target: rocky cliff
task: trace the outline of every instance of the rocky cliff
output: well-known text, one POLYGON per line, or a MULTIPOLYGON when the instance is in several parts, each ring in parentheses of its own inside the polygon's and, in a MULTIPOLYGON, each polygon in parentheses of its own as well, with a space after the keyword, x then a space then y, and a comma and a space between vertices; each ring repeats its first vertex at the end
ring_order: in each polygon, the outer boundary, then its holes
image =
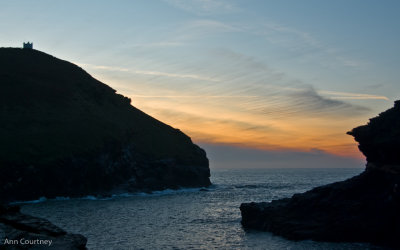
POLYGON ((295 240, 311 239, 321 241, 346 241, 367 242, 395 247, 400 246, 400 161, 400 102, 396 101, 394 107, 382 113, 377 117, 371 119, 367 125, 358 127, 349 132, 359 144, 360 151, 367 157, 368 164, 364 172, 359 175, 347 180, 315 188, 302 194, 296 194, 289 198, 273 201, 269 203, 241 203, 242 223, 244 227, 268 231, 295 240))
POLYGON ((61 196, 104 195, 116 192, 159 190, 169 188, 210 186, 208 161, 205 151, 193 143, 190 138, 180 131, 165 124, 149 116, 131 105, 130 99, 119 94, 111 88, 95 79, 78 66, 36 50, 8 48, 0 48, 0 203, 18 200, 31 200, 44 196, 50 198, 61 196))
POLYGON ((367 162, 367 169, 376 169, 396 174, 400 174, 400 100, 394 102, 394 107, 381 113, 376 117, 371 119, 367 125, 356 127, 347 134, 354 136, 355 140, 359 143, 359 150, 366 156, 367 162))

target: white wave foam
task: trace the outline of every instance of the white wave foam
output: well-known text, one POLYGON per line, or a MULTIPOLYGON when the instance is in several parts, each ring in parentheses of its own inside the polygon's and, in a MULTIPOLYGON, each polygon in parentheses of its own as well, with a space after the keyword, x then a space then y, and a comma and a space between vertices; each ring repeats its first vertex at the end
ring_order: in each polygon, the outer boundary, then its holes
POLYGON ((12 205, 21 204, 34 204, 43 202, 47 200, 49 200, 45 197, 40 197, 40 198, 36 200, 24 201, 17 201, 9 203, 12 205))
POLYGON ((70 197, 69 197, 59 196, 61 197, 57 197, 53 200, 61 201, 68 200, 70 200, 70 197))
POLYGON ((152 191, 148 193, 146 192, 126 193, 114 194, 108 197, 103 197, 99 196, 89 195, 82 197, 77 198, 73 198, 62 196, 54 198, 49 199, 45 197, 41 197, 37 200, 23 201, 17 201, 9 203, 13 205, 24 204, 34 204, 41 203, 47 201, 62 201, 74 199, 85 200, 99 201, 104 200, 111 200, 117 198, 125 198, 137 196, 156 196, 171 195, 180 193, 205 191, 214 190, 215 186, 213 185, 209 187, 191 188, 169 189, 162 190, 158 191, 152 191))
POLYGON ((198 192, 203 190, 207 190, 208 191, 209 189, 205 187, 202 187, 198 188, 186 188, 172 189, 168 189, 157 191, 153 191, 149 193, 143 193, 145 192, 131 194, 133 195, 146 196, 156 196, 167 195, 171 195, 179 193, 185 193, 190 192, 190 193, 194 192, 198 192))

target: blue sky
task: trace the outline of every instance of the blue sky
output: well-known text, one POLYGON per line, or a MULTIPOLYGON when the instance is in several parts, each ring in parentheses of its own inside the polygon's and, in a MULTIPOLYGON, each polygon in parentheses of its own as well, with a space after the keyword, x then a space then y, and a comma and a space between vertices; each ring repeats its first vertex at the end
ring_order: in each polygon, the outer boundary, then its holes
MULTIPOLYGON (((133 100, 133 105, 155 117, 185 132, 208 150, 211 160, 218 158, 218 166, 229 167, 228 156, 226 162, 216 155, 241 155, 244 162, 251 162, 254 157, 249 150, 262 155, 268 161, 274 153, 288 155, 280 159, 288 164, 301 158, 305 165, 317 162, 315 156, 341 166, 347 158, 349 165, 363 161, 352 138, 344 133, 354 127, 366 123, 369 118, 390 107, 400 95, 399 50, 400 34, 400 1, 318 1, 314 0, 300 1, 183 0, 119 1, 17 1, 0 1, 0 47, 20 47, 23 41, 34 41, 34 48, 79 65, 95 77, 133 100)), ((265 165, 257 161, 256 165, 260 167, 265 165)))

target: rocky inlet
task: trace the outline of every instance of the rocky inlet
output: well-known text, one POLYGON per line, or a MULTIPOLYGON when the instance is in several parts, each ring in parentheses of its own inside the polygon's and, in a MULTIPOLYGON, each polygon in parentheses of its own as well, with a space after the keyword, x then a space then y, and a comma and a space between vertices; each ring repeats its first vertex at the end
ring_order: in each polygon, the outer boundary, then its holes
POLYGON ((400 247, 400 118, 400 101, 396 101, 394 107, 371 119, 367 125, 358 127, 349 132, 359 144, 359 149, 367 157, 367 163, 365 171, 359 175, 347 180, 315 188, 304 193, 296 194, 289 198, 259 203, 244 203, 240 206, 243 227, 269 231, 293 240, 302 240, 309 239, 319 241, 346 242, 366 242, 393 247, 400 247))

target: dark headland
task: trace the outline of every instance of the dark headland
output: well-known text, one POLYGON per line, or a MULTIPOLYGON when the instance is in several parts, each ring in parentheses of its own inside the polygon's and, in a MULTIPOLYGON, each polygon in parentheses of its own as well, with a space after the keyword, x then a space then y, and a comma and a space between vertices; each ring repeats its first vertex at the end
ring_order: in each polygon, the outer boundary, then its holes
POLYGON ((318 187, 304 193, 296 194, 289 198, 259 203, 243 203, 240 207, 242 215, 242 225, 247 228, 269 231, 293 240, 301 240, 310 239, 318 241, 347 242, 366 242, 398 248, 400 244, 400 101, 396 101, 394 107, 382 113, 377 117, 371 119, 367 125, 358 127, 349 132, 359 144, 360 151, 366 156, 367 162, 365 171, 359 175, 344 181, 318 187))
POLYGON ((52 235, 62 241, 74 240, 79 249, 85 241, 79 236, 67 234, 44 220, 21 214, 17 208, 5 206, 8 202, 39 199, 41 197, 53 198, 60 197, 76 197, 89 195, 106 196, 118 193, 172 189, 183 187, 204 187, 210 185, 210 170, 205 151, 193 143, 190 138, 179 130, 165 124, 144 113, 130 104, 131 100, 121 95, 105 84, 95 79, 78 66, 34 49, 0 48, 0 230, 7 231, 10 237, 20 234, 52 235), (42 224, 52 228, 40 228, 42 224))
POLYGON ((78 66, 36 50, 26 49, 2 48, 0 52, 0 184, 0 193, 1 201, 32 200, 42 197, 53 198, 57 196, 105 195, 114 192, 126 192, 160 190, 170 188, 208 186, 210 173, 205 151, 193 143, 190 138, 179 130, 171 127, 149 116, 130 104, 130 99, 119 94, 115 90, 95 79, 78 66))

